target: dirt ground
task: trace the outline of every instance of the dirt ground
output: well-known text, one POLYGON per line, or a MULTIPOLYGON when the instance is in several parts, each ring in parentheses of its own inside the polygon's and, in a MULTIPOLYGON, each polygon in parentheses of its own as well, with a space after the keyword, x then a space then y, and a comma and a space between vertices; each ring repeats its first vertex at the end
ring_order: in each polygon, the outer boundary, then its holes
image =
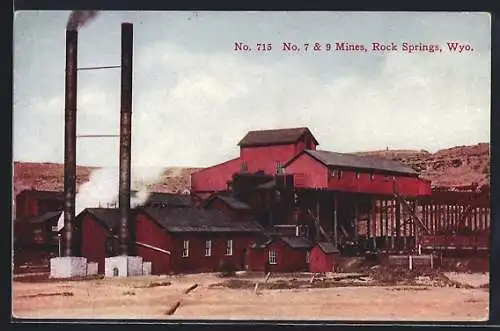
POLYGON ((203 274, 83 280, 79 281, 29 281, 25 278, 14 278, 12 308, 14 318, 94 318, 200 319, 348 320, 425 321, 482 321, 488 319, 489 273, 468 274, 450 273, 414 274, 381 278, 379 273, 373 272, 369 274, 321 274, 311 282, 312 274, 307 273, 283 275, 273 275, 265 282, 265 275, 240 273, 234 276, 221 278, 218 274, 203 274), (255 283, 259 283, 257 291, 255 283))

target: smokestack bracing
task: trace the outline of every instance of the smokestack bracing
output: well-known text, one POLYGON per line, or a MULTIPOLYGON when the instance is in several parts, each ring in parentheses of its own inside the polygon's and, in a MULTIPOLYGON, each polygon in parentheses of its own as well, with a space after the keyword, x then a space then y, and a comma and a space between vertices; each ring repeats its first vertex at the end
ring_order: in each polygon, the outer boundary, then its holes
POLYGON ((72 248, 73 246, 72 237, 75 215, 76 177, 76 126, 77 116, 76 112, 77 108, 77 53, 78 35, 77 30, 66 30, 66 58, 65 81, 65 130, 64 153, 64 245, 64 256, 72 256, 72 248))
POLYGON ((121 28, 122 37, 121 44, 121 100, 120 123, 119 182, 119 198, 120 220, 119 240, 120 244, 120 255, 128 255, 130 246, 129 243, 129 234, 131 182, 131 147, 132 93, 132 72, 133 50, 133 25, 130 23, 122 23, 121 28))

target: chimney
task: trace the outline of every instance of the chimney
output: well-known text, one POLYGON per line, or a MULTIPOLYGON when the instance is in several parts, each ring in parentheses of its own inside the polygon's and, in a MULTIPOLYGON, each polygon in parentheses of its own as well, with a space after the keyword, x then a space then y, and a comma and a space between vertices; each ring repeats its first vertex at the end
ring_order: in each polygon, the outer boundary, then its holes
POLYGON ((64 152, 64 236, 65 242, 64 256, 72 256, 73 252, 72 232, 75 215, 76 176, 76 122, 77 118, 76 114, 77 100, 77 54, 78 34, 76 30, 66 30, 66 58, 65 81, 65 129, 64 152))
POLYGON ((122 37, 121 44, 121 100, 120 123, 119 182, 119 199, 120 221, 119 237, 120 247, 120 255, 129 255, 129 249, 130 200, 131 190, 131 142, 132 98, 132 72, 133 50, 133 25, 130 23, 122 23, 121 28, 121 33, 122 37))

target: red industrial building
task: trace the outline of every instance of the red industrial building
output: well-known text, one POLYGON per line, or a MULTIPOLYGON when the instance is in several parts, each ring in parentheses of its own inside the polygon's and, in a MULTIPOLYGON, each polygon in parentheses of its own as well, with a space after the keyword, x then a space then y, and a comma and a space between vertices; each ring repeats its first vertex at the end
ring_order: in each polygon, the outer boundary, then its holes
POLYGON ((294 128, 288 129, 251 131, 239 142, 240 150, 239 157, 217 165, 203 169, 192 174, 191 189, 194 193, 210 193, 227 190, 227 185, 234 173, 243 171, 251 173, 258 172, 274 175, 282 171, 288 174, 293 174, 297 188, 328 189, 342 191, 392 195, 394 179, 399 193, 406 196, 430 195, 431 191, 430 183, 419 178, 415 171, 402 165, 398 162, 379 158, 360 156, 316 150, 318 143, 308 128, 294 128))
POLYGON ((232 179, 233 174, 237 172, 244 171, 251 173, 261 171, 268 174, 275 174, 277 167, 281 166, 304 149, 310 149, 315 150, 318 143, 311 133, 308 128, 294 128, 292 129, 250 131, 238 144, 240 147, 240 156, 236 158, 211 167, 206 168, 192 174, 191 179, 191 191, 196 194, 211 193, 226 190, 228 182, 232 179))
POLYGON ((247 249, 251 242, 263 231, 262 227, 252 220, 234 220, 218 210, 194 208, 144 208, 136 217, 135 239, 139 242, 171 253, 170 254, 137 245, 137 254, 146 260, 152 262, 152 274, 160 274, 174 272, 191 272, 214 271, 229 268, 238 270, 245 269, 246 263, 247 249))
POLYGON ((404 226, 401 219, 410 216, 402 214, 407 210, 409 215, 411 208, 406 208, 408 199, 432 194, 430 182, 420 178, 414 170, 392 160, 317 150, 318 142, 307 127, 286 129, 251 131, 239 142, 240 156, 227 162, 204 169, 192 174, 192 193, 197 194, 214 194, 214 192, 229 192, 236 198, 251 206, 259 223, 267 228, 282 224, 298 225, 308 227, 309 239, 315 242, 323 241, 330 242, 336 247, 341 248, 347 245, 354 245, 361 249, 406 249, 415 246, 415 230, 421 225, 416 221, 404 226), (396 212, 397 216, 392 219, 382 214, 389 204, 405 205, 396 212), (367 231, 362 239, 359 235, 360 222, 367 231), (394 242, 391 247, 388 237, 394 242))

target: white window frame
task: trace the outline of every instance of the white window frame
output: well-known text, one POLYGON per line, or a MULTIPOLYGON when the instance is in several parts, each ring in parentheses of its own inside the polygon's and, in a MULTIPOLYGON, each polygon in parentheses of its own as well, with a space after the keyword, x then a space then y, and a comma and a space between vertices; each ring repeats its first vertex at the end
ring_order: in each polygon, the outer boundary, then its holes
POLYGON ((355 175, 357 180, 359 180, 361 175, 361 173, 360 172, 356 172, 356 174, 355 175))
POLYGON ((211 252, 212 254, 212 240, 206 240, 205 249, 205 256, 208 257, 212 255, 211 252))
POLYGON ((184 240, 183 242, 183 246, 182 257, 189 257, 189 240, 184 240))
POLYGON ((270 265, 277 265, 277 254, 276 250, 269 250, 268 255, 268 261, 270 265))
POLYGON ((233 254, 233 241, 234 240, 230 239, 228 241, 227 239, 226 254, 224 255, 228 256, 232 256, 233 254))
POLYGON ((310 263, 310 251, 306 251, 306 263, 310 263))
POLYGON ((340 168, 338 171, 338 177, 337 175, 338 179, 341 179, 343 175, 342 171, 340 168))
POLYGON ((371 173, 370 176, 370 180, 373 181, 375 180, 375 174, 371 173))

